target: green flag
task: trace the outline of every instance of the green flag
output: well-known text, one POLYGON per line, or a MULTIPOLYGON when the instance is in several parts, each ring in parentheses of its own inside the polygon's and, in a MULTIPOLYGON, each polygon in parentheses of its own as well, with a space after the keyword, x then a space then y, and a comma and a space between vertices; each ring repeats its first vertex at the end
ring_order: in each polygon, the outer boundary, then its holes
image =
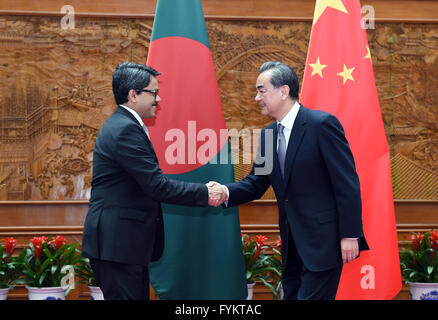
MULTIPOLYGON (((152 142, 158 156, 160 166, 165 174, 174 179, 204 183, 212 180, 222 183, 234 182, 234 177, 227 132, 204 18, 200 0, 158 0, 150 45, 148 55, 147 64, 160 72, 159 80, 161 101, 157 109, 156 118, 146 120, 152 142)), ((151 284, 160 299, 245 299, 247 294, 245 270, 240 237, 240 226, 237 208, 200 208, 163 204, 165 231, 165 249, 161 259, 149 265, 151 284)))

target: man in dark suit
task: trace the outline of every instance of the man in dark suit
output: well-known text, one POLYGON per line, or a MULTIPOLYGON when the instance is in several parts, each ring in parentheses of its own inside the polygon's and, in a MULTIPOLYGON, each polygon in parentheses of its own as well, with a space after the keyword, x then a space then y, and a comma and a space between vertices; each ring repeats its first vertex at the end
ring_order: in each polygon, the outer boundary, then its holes
POLYGON ((279 225, 282 242, 283 271, 282 284, 284 291, 284 299, 335 299, 343 265, 358 257, 360 250, 367 250, 368 246, 364 237, 362 224, 360 184, 355 168, 354 160, 339 120, 329 113, 308 109, 297 102, 299 85, 297 76, 291 68, 283 63, 271 61, 262 65, 256 84, 257 94, 255 99, 260 105, 262 114, 270 116, 277 120, 262 130, 259 142, 259 151, 249 175, 238 182, 226 185, 222 199, 227 201, 226 206, 234 206, 260 198, 272 184, 276 196, 279 212, 279 225))
POLYGON ((118 108, 106 121, 98 134, 93 155, 93 175, 91 195, 88 212, 85 220, 82 244, 82 255, 89 258, 93 271, 106 299, 149 299, 149 288, 148 263, 160 259, 164 246, 164 227, 160 202, 194 206, 208 206, 209 196, 213 199, 215 195, 214 189, 202 184, 171 180, 162 173, 145 125, 141 119, 155 117, 155 110, 159 101, 157 71, 147 66, 133 63, 122 63, 115 69, 112 80, 113 92, 118 108))

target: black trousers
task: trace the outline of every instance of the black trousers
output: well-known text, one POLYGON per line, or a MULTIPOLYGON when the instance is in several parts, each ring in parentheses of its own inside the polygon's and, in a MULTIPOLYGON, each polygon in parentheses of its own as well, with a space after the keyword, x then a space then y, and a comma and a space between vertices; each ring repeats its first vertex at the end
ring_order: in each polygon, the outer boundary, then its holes
POLYGON ((150 300, 149 287, 149 276, 148 269, 146 266, 126 264, 96 259, 90 259, 90 263, 97 281, 103 293, 105 300, 150 300))
POLYGON ((288 248, 288 253, 286 257, 283 257, 283 266, 282 285, 284 293, 283 300, 333 300, 335 299, 342 270, 342 263, 338 266, 332 269, 320 272, 314 272, 307 269, 304 265, 298 253, 289 229, 289 231, 287 242, 288 248))

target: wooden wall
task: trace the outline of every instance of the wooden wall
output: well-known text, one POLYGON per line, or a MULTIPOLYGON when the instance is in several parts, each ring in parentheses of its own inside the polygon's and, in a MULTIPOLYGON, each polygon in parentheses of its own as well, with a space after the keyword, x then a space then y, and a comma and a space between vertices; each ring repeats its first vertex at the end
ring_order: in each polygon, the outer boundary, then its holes
MULTIPOLYGON (((76 14, 76 29, 72 31, 60 30, 61 6, 57 0, 2 0, 0 4, 0 168, 0 216, 0 241, 9 236, 15 236, 22 248, 31 237, 38 235, 60 234, 80 243, 83 223, 88 205, 87 199, 91 180, 91 154, 98 129, 113 109, 110 77, 115 64, 127 60, 145 63, 147 55, 156 1, 138 0, 123 1, 117 0, 98 1, 70 0, 76 14), (35 123, 8 116, 26 112, 26 108, 43 115, 35 123)), ((411 167, 428 173, 429 180, 438 178, 438 66, 438 0, 375 1, 362 1, 362 5, 371 5, 375 10, 376 28, 367 31, 385 127, 392 156, 401 155, 410 162, 411 167)), ((272 120, 261 116, 254 104, 254 83, 259 65, 267 59, 280 59, 290 64, 302 78, 315 1, 281 0, 270 1, 254 0, 202 0, 220 92, 228 129, 260 128, 272 120)), ((404 247, 411 231, 438 229, 438 198, 421 197, 413 199, 396 199, 395 204, 399 245, 404 247)), ((271 242, 278 238, 277 209, 271 190, 260 200, 239 207, 242 232, 267 235, 271 242)), ((88 299, 87 290, 82 287, 71 293, 70 299, 88 299)), ((269 292, 259 285, 255 293, 256 298, 270 299, 269 292)), ((27 296, 23 287, 11 293, 11 299, 22 299, 27 296)), ((236 166, 237 179, 244 175, 249 166, 236 166)), ((402 291, 396 298, 408 299, 407 291, 402 291)))
MULTIPOLYGON (((311 20, 313 16, 315 0, 275 0, 268 3, 263 0, 202 0, 204 14, 207 19, 231 19, 246 20, 250 19, 259 20, 265 19, 270 20, 311 20)), ((434 0, 363 0, 360 4, 374 6, 377 21, 438 22, 438 3, 434 0)), ((92 16, 152 17, 155 12, 156 0, 133 0, 122 2, 118 0, 96 1, 92 2, 84 0, 71 0, 67 3, 73 6, 77 14, 92 16)), ((41 0, 37 1, 25 0, 3 0, 0 5, 0 10, 5 14, 48 14, 59 15, 61 7, 65 4, 55 0, 41 0)))

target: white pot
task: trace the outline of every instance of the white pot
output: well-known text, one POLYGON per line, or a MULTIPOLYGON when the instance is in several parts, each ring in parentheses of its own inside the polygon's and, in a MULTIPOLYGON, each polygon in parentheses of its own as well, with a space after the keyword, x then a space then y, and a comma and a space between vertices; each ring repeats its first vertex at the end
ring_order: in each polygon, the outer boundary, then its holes
POLYGON ((4 288, 6 289, 0 289, 0 300, 7 300, 8 296, 9 288, 4 288))
POLYGON ((101 291, 100 287, 92 286, 88 286, 90 290, 91 294, 91 300, 104 300, 104 296, 102 290, 101 291))
POLYGON ((253 300, 253 289, 255 285, 255 283, 249 283, 251 284, 247 284, 248 294, 246 301, 247 300, 253 300))
POLYGON ((425 283, 409 282, 411 300, 438 300, 438 283, 425 283))
POLYGON ((31 300, 65 300, 65 295, 67 288, 68 287, 40 287, 42 288, 34 287, 26 287, 28 291, 28 299, 31 300))

